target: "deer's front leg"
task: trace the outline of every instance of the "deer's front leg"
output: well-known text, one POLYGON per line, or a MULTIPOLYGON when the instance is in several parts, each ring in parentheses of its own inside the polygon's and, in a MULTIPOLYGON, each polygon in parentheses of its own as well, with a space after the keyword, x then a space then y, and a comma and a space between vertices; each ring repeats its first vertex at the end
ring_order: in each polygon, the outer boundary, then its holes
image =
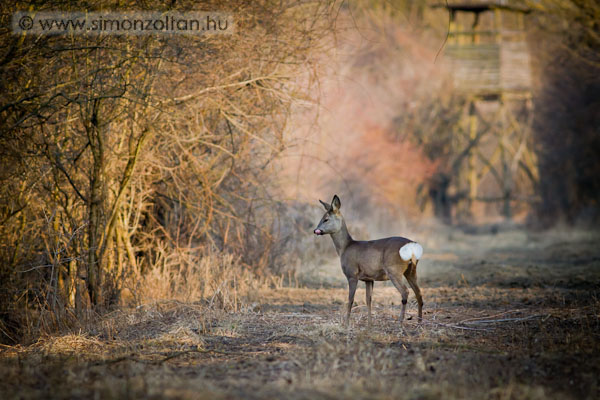
POLYGON ((371 304, 374 281, 367 281, 365 282, 366 286, 366 300, 368 311, 368 327, 370 328, 372 324, 371 309, 371 304))
POLYGON ((351 311, 353 303, 354 303, 354 298, 357 287, 358 280, 355 278, 350 278, 348 279, 349 287, 349 294, 348 299, 347 312, 344 324, 346 326, 348 326, 351 311))

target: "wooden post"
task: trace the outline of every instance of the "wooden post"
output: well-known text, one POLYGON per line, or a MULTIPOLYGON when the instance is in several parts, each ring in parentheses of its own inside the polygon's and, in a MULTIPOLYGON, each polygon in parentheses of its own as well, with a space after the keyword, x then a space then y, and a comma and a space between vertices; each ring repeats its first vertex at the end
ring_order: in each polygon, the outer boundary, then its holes
POLYGON ((474 16, 474 20, 472 26, 472 43, 477 45, 480 41, 480 36, 478 31, 479 19, 480 14, 475 12, 474 16))
POLYGON ((502 40, 501 34, 502 26, 502 15, 500 10, 498 9, 494 9, 494 21, 495 27, 494 25, 495 37, 495 42, 499 44, 502 40))
POLYGON ((503 205, 503 215, 507 220, 511 220, 511 209, 510 200, 512 189, 512 175, 511 173, 508 159, 507 138, 506 107, 504 96, 500 96, 500 105, 501 109, 500 120, 501 125, 499 142, 500 150, 500 160, 502 164, 502 182, 501 189, 503 205))
MULTIPOLYGON (((468 208, 468 213, 471 217, 473 214, 473 203, 477 196, 477 191, 478 181, 475 163, 476 151, 476 145, 469 151, 468 162, 468 179, 469 185, 468 208)), ((469 116, 468 120, 469 126, 469 141, 471 142, 475 140, 477 135, 477 118, 475 110, 475 103, 472 98, 469 108, 469 116)))
POLYGON ((457 30, 455 16, 456 18, 455 11, 453 10, 449 10, 450 15, 449 28, 448 42, 449 44, 453 44, 457 43, 457 37, 456 32, 457 30))

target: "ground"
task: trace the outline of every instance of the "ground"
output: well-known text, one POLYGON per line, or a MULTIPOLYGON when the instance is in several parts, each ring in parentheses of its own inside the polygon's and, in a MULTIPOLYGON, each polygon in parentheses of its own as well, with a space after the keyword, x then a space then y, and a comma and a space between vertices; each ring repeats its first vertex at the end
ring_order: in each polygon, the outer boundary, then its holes
POLYGON ((425 301, 424 322, 416 321, 416 304, 411 292, 407 319, 401 327, 398 321, 400 296, 390 284, 375 283, 373 327, 367 328, 363 284, 358 291, 349 329, 341 325, 342 311, 347 294, 340 269, 322 270, 323 282, 313 281, 308 288, 261 289, 238 312, 208 311, 204 303, 157 302, 103 316, 83 331, 48 336, 30 345, 0 347, 0 398, 167 398, 172 399, 265 398, 404 398, 408 399, 451 398, 545 399, 550 398, 599 398, 600 360, 600 250, 595 232, 553 232, 529 233, 517 230, 508 232, 458 232, 427 242, 426 254, 419 266, 419 280, 425 301))

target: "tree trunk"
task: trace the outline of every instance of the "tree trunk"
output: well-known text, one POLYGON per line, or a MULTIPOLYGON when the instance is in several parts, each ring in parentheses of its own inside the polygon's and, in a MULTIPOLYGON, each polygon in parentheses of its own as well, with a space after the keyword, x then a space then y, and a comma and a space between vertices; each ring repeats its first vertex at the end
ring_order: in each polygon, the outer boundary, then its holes
POLYGON ((92 306, 98 306, 101 302, 102 295, 101 291, 102 283, 100 250, 101 236, 103 232, 103 190, 104 168, 104 156, 102 135, 98 120, 99 100, 95 100, 93 103, 90 123, 88 127, 88 134, 90 141, 90 147, 92 154, 92 169, 90 177, 90 181, 88 235, 88 256, 87 283, 90 299, 92 306))

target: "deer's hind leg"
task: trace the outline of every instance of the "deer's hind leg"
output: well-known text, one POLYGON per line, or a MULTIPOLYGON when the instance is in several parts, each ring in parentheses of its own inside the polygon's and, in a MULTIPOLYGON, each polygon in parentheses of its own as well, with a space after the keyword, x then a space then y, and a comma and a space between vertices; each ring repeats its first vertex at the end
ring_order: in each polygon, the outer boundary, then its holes
POLYGON ((400 316, 400 323, 402 323, 404 319, 407 302, 408 296, 408 289, 402 281, 402 277, 401 273, 398 277, 388 272, 388 275, 393 284, 400 293, 402 297, 402 304, 400 316))
POLYGON ((404 275, 415 294, 417 300, 418 306, 418 316, 419 322, 422 321, 422 314, 423 302, 421 294, 420 289, 417 283, 417 276, 416 265, 411 262, 409 266, 404 273, 404 275))

